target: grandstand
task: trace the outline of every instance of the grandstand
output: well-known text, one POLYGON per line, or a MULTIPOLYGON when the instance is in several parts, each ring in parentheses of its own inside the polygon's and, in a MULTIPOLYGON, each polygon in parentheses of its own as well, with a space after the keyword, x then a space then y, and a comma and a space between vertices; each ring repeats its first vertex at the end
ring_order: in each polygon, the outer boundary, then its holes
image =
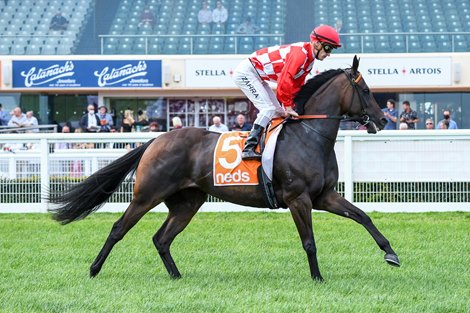
MULTIPOLYGON (((105 53, 197 54, 249 53, 261 47, 282 42, 286 21, 286 0, 226 0, 225 5, 230 13, 226 28, 215 24, 211 27, 197 23, 197 14, 202 3, 198 0, 167 0, 158 5, 157 22, 153 30, 148 27, 138 28, 139 16, 145 6, 155 10, 160 0, 122 0, 117 14, 103 48, 105 53), (260 29, 255 38, 246 36, 234 37, 236 27, 248 16, 254 20, 260 29), (124 33, 132 37, 118 37, 124 33)), ((304 2, 306 8, 312 10, 313 16, 311 25, 328 24, 332 25, 337 19, 343 21, 342 37, 345 43, 344 47, 338 52, 381 52, 385 53, 396 52, 432 52, 469 51, 470 33, 465 35, 464 31, 470 30, 470 6, 466 0, 441 1, 437 0, 426 1, 422 0, 318 0, 304 2)), ((296 13, 289 12, 294 18, 296 13)))
MULTIPOLYGON (((224 4, 228 11, 228 21, 223 25, 216 24, 208 25, 199 24, 197 18, 201 5, 201 0, 121 0, 107 3, 103 8, 94 0, 25 0, 0 2, 0 54, 6 55, 39 54, 80 54, 84 53, 111 54, 220 54, 249 53, 261 47, 286 42, 285 34, 295 28, 286 19, 294 19, 301 12, 290 12, 290 4, 285 0, 225 0, 224 4), (49 26, 51 18, 59 9, 70 22, 67 31, 50 31, 49 26), (254 36, 236 34, 236 28, 249 16, 260 29, 254 36), (140 16, 145 7, 150 9, 157 19, 154 26, 140 25, 140 16), (82 49, 85 44, 92 45, 91 49, 82 49), (110 20, 107 24, 101 20, 110 20)), ((310 13, 311 26, 322 24, 334 24, 337 19, 343 22, 341 33, 344 46, 337 52, 350 53, 364 52, 379 53, 424 52, 464 52, 470 50, 470 3, 465 0, 302 0, 300 8, 310 13)), ((302 32, 295 40, 306 40, 307 35, 302 32)), ((214 8, 216 0, 208 0, 210 8, 214 8)))
POLYGON ((18 55, 28 54, 29 55, 69 54, 73 53, 79 37, 93 7, 94 0, 25 0, 23 1, 9 1, 6 6, 4 1, 0 1, 0 26, 0 54, 5 55, 11 54, 18 55), (66 31, 54 31, 49 29, 51 18, 60 10, 69 22, 68 27, 66 31))
POLYGON ((345 43, 344 52, 382 52, 386 53, 403 52, 465 52, 469 50, 470 33, 465 34, 464 31, 470 31, 470 3, 465 0, 451 0, 447 1, 435 0, 392 0, 388 1, 380 0, 317 0, 315 6, 315 24, 326 23, 333 23, 337 20, 343 20, 343 38, 345 43))
POLYGON ((280 43, 284 32, 285 0, 225 0, 224 4, 230 14, 225 25, 214 23, 210 25, 198 23, 198 13, 201 7, 201 0, 165 0, 161 1, 153 0, 121 0, 116 16, 111 27, 109 35, 104 42, 104 54, 111 54, 147 53, 154 54, 215 54, 238 53, 250 53, 253 49, 267 45, 280 43), (236 28, 248 17, 257 22, 259 29, 256 38, 252 36, 234 36, 236 28), (146 7, 153 11, 157 20, 153 29, 148 25, 139 25, 141 12, 146 7), (279 36, 265 36, 269 34, 279 36))

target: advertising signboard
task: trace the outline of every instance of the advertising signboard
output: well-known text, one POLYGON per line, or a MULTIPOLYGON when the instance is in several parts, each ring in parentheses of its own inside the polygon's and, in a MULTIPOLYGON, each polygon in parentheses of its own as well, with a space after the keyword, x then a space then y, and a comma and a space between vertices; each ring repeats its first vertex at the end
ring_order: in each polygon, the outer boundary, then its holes
POLYGON ((162 67, 161 60, 46 60, 42 61, 28 60, 12 60, 13 78, 13 88, 30 88, 53 89, 71 88, 75 89, 80 88, 149 88, 162 87, 162 67))

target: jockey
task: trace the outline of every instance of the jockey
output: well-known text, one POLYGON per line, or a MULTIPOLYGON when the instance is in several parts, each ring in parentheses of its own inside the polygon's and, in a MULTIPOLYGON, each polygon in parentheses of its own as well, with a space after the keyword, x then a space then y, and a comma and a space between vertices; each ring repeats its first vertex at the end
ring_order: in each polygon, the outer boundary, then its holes
POLYGON ((300 42, 287 45, 268 47, 256 51, 238 65, 234 72, 233 77, 235 83, 255 106, 259 112, 248 137, 242 155, 242 159, 252 159, 262 157, 254 150, 259 142, 260 135, 274 116, 299 116, 294 110, 294 97, 304 84, 306 76, 311 70, 315 59, 323 60, 331 54, 333 50, 341 46, 339 35, 335 29, 326 25, 322 25, 315 28, 310 35, 310 42, 300 42), (276 96, 266 81, 277 82, 277 94, 276 96))

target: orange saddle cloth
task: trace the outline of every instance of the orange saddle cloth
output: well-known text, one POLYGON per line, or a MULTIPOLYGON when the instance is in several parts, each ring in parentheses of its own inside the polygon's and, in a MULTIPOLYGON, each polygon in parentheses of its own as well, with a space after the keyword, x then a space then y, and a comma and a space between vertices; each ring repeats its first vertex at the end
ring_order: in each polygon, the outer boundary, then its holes
MULTIPOLYGON (((246 185, 259 185, 257 170, 261 164, 261 160, 242 160, 242 151, 249 132, 243 131, 232 131, 228 132, 222 133, 218 140, 214 151, 213 172, 214 186, 221 186, 246 185)), ((272 132, 270 130, 278 126, 285 120, 280 118, 278 119, 273 119, 272 123, 269 126, 265 142, 269 141, 270 136, 272 132)), ((256 148, 259 152, 259 147, 256 148)))

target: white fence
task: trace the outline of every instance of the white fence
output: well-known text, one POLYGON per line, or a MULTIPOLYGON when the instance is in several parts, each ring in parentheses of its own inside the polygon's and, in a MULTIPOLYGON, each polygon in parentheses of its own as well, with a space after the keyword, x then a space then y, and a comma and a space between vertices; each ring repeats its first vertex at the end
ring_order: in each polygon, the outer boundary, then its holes
MULTIPOLYGON (((366 211, 402 212, 443 211, 470 211, 470 130, 417 130, 413 131, 383 131, 373 136, 362 131, 340 131, 336 146, 336 150, 340 171, 340 177, 337 189, 347 199, 366 211)), ((159 133, 108 133, 104 134, 0 134, 0 212, 45 212, 49 206, 43 198, 49 189, 60 190, 72 183, 77 183, 92 173, 126 153, 126 144, 135 145, 161 134, 159 133)), ((121 211, 126 208, 132 197, 133 179, 127 179, 102 210, 111 211, 121 211)), ((203 207, 202 211, 241 211, 254 209, 226 203, 222 205, 218 199, 211 198, 203 207)), ((163 204, 154 209, 158 211, 167 210, 163 204)))

